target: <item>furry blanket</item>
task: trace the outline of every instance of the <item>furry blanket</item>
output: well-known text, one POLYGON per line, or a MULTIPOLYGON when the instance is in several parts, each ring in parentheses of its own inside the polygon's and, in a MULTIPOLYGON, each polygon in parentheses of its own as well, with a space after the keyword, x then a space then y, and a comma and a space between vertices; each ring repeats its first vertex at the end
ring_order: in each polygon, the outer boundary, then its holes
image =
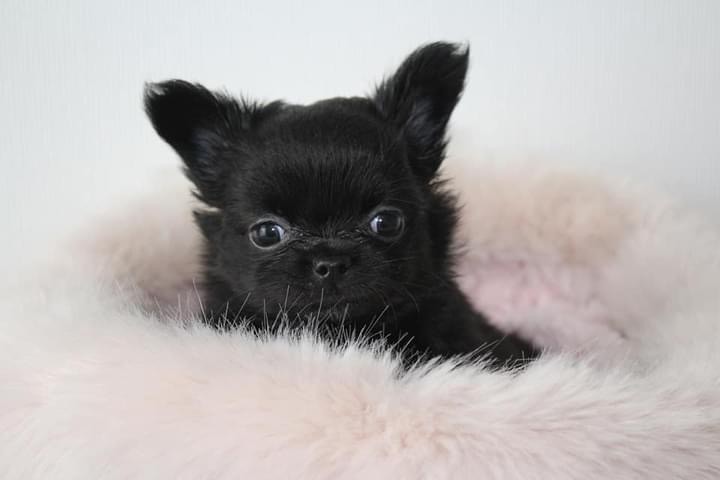
POLYGON ((457 367, 452 362, 434 363, 402 374, 392 354, 366 344, 339 349, 316 341, 311 335, 256 339, 239 332, 220 335, 191 319, 200 309, 192 282, 197 273, 198 237, 192 225, 185 185, 170 187, 98 221, 38 270, 10 275, 0 291, 0 476, 4 479, 56 478, 180 478, 565 479, 588 478, 716 479, 720 477, 720 245, 713 229, 655 194, 629 185, 618 187, 596 179, 559 173, 499 170, 484 167, 456 179, 464 195, 462 283, 471 297, 502 329, 515 330, 548 349, 542 358, 521 372, 489 372, 480 365, 457 367))

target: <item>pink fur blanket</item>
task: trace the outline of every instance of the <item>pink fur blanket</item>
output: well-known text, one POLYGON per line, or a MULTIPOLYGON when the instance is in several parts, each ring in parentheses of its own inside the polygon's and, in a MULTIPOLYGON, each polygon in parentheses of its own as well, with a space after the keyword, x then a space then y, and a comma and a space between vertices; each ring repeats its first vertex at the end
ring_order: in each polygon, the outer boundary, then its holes
POLYGON ((193 321, 199 238, 192 225, 186 185, 168 187, 100 220, 38 270, 9 275, 0 291, 0 476, 4 479, 57 478, 151 478, 566 479, 586 478, 720 479, 720 241, 712 227, 657 195, 629 185, 618 186, 580 175, 483 167, 457 176, 456 183, 464 194, 462 283, 469 296, 500 328, 517 331, 548 349, 544 356, 522 372, 502 373, 438 362, 403 375, 389 354, 357 345, 339 351, 308 337, 253 339, 240 332, 220 334, 193 321))

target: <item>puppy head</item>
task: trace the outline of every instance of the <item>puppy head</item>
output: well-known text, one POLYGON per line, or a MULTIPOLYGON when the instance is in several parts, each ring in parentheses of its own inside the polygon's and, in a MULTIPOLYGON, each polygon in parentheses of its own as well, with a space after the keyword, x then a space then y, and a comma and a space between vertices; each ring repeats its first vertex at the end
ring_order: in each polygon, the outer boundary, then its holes
POLYGON ((433 43, 417 50, 368 98, 334 98, 305 106, 275 102, 263 105, 240 100, 179 80, 147 86, 145 108, 158 134, 176 150, 184 162, 187 175, 196 187, 196 195, 211 208, 197 213, 197 220, 207 240, 209 276, 229 286, 235 299, 247 299, 248 308, 274 312, 312 307, 363 314, 378 313, 389 305, 395 310, 414 305, 416 296, 446 275, 448 252, 455 216, 451 198, 439 190, 434 178, 444 156, 447 123, 462 91, 468 64, 468 51, 451 44, 433 43))

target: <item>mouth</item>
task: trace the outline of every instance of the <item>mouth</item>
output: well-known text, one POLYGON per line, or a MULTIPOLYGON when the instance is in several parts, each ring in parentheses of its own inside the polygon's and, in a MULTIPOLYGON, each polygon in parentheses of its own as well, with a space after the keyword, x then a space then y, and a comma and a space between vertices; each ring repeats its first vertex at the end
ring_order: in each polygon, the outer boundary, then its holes
POLYGON ((324 317, 339 318, 352 314, 362 314, 383 307, 378 304, 377 300, 367 296, 349 296, 337 294, 332 295, 324 294, 321 298, 315 297, 308 302, 299 302, 303 304, 296 310, 303 315, 312 315, 320 318, 324 317))
POLYGON ((304 304, 303 309, 308 312, 317 311, 321 311, 342 310, 356 306, 365 304, 367 299, 348 297, 339 295, 335 296, 324 295, 322 299, 314 299, 310 302, 304 304))
POLYGON ((274 305, 273 313, 284 314, 291 318, 321 318, 325 317, 334 318, 342 318, 349 315, 356 321, 376 314, 387 307, 384 297, 360 288, 333 288, 317 289, 313 288, 305 289, 293 285, 287 289, 285 297, 276 297, 271 301, 263 302, 263 307, 274 305))

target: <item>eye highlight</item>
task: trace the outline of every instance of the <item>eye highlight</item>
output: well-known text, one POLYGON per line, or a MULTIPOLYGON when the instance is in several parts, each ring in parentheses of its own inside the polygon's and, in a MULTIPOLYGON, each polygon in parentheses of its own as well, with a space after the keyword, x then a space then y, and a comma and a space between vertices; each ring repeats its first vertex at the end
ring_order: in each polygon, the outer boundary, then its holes
POLYGON ((286 231, 284 227, 275 221, 269 220, 263 220, 256 223, 250 228, 249 235, 250 239, 255 246, 262 249, 267 249, 272 248, 280 244, 286 237, 286 231))
POLYGON ((401 212, 397 210, 381 210, 372 217, 369 223, 370 230, 375 236, 387 239, 392 239, 397 237, 403 232, 405 225, 405 219, 401 212))

